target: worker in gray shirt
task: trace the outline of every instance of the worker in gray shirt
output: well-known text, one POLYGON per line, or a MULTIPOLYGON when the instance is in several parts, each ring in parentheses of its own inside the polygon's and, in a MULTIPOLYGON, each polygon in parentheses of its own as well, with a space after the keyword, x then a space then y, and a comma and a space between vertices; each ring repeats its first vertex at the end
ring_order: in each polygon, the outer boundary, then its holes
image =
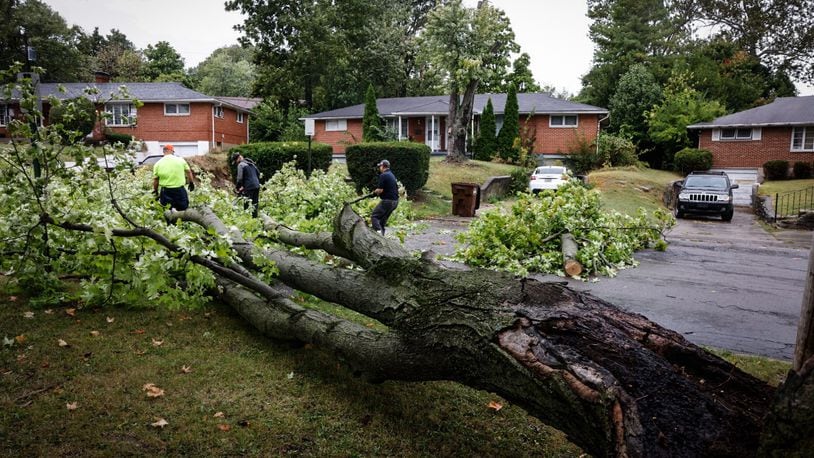
MULTIPOLYGON (((258 169, 256 165, 251 159, 245 158, 238 152, 231 154, 231 161, 237 166, 236 185, 238 194, 248 199, 253 207, 252 210, 252 215, 255 219, 258 214, 260 183, 260 178, 258 169)), ((247 208, 249 202, 246 202, 245 208, 247 208)))

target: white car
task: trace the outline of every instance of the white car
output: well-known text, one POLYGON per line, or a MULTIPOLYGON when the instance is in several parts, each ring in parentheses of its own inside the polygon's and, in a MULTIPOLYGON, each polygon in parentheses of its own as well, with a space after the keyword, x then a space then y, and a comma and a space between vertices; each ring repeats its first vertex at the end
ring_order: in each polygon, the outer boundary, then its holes
POLYGON ((560 186, 566 183, 570 178, 570 173, 566 167, 562 166, 542 166, 536 168, 531 176, 529 187, 530 191, 535 194, 546 189, 555 190, 560 186))

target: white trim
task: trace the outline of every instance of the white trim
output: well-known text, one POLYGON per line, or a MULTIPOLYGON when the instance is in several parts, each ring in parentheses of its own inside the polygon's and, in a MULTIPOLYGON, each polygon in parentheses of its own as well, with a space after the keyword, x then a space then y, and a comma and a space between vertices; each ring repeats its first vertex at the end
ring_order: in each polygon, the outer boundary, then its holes
POLYGON ((715 142, 720 141, 720 129, 719 129, 715 128, 717 129, 712 129, 711 138, 712 141, 715 142))
POLYGON ((579 114, 549 114, 549 128, 577 128, 579 125, 579 114), (562 117, 562 124, 553 124, 553 119, 556 117, 562 117), (570 117, 575 118, 575 124, 566 124, 566 118, 570 117))
POLYGON ((754 133, 754 129, 745 127, 739 128, 725 128, 719 129, 719 140, 728 142, 747 141, 751 141, 755 139, 753 137, 754 133), (748 136, 740 135, 744 131, 748 131, 748 136), (731 130, 732 135, 730 136, 724 134, 731 130))
POLYGON ((762 129, 758 127, 756 127, 752 129, 752 140, 757 141, 758 141, 762 139, 762 129))
POLYGON ((163 105, 164 112, 164 116, 190 116, 191 112, 191 103, 174 103, 176 102, 171 103, 165 102, 163 105), (168 113, 166 108, 170 105, 174 105, 176 108, 176 113, 168 113), (179 113, 178 108, 183 105, 187 105, 187 113, 179 113))

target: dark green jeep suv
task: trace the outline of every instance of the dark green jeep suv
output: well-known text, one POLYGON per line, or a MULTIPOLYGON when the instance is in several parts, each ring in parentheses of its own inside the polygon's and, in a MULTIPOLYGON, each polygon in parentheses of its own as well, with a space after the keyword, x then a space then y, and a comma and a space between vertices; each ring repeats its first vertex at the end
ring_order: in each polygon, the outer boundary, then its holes
POLYGON ((675 218, 681 218, 686 214, 699 214, 715 216, 720 215, 723 221, 731 221, 734 211, 732 190, 738 188, 738 184, 731 184, 729 179, 725 172, 691 172, 681 184, 680 191, 677 197, 675 207, 675 218))

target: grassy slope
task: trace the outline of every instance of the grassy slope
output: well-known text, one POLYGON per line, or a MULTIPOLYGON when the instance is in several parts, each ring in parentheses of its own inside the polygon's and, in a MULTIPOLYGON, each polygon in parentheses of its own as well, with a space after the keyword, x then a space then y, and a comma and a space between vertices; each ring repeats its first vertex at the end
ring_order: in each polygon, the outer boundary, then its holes
POLYGON ((633 215, 640 206, 650 211, 664 207, 662 200, 665 189, 669 183, 681 177, 671 172, 649 169, 638 169, 629 167, 625 168, 604 169, 592 172, 588 177, 588 182, 596 187, 602 194, 601 199, 604 207, 633 215))
POLYGON ((801 180, 764 181, 759 188, 759 193, 762 195, 773 195, 776 193, 781 193, 806 189, 814 186, 814 179, 804 179, 801 180))

